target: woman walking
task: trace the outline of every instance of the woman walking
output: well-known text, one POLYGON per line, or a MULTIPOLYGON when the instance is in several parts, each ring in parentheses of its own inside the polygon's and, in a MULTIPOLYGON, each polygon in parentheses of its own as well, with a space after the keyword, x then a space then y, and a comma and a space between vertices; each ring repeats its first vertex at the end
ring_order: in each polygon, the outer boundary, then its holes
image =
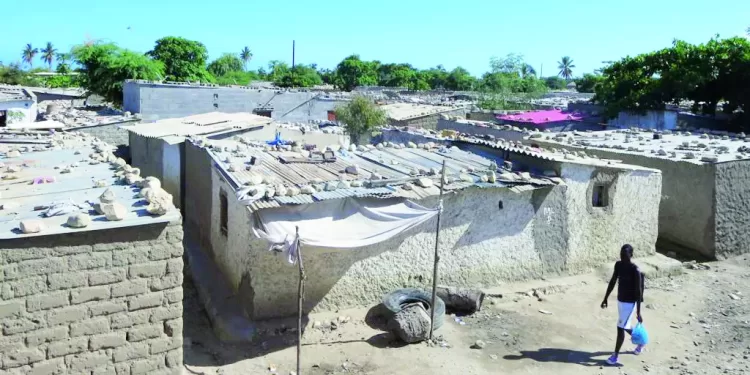
MULTIPOLYGON (((626 244, 621 247, 620 256, 621 260, 616 262, 614 266, 614 271, 601 306, 604 309, 608 307, 608 299, 616 283, 618 286, 618 312, 619 316, 617 326, 617 333, 615 350, 612 356, 607 359, 607 363, 611 365, 617 365, 620 351, 625 337, 625 333, 632 334, 632 324, 633 316, 636 316, 638 322, 643 322, 641 314, 641 304, 643 300, 643 293, 644 289, 643 276, 637 266, 632 262, 633 252, 633 246, 626 244)), ((637 355, 641 354, 645 345, 638 345, 635 349, 633 353, 637 355)))

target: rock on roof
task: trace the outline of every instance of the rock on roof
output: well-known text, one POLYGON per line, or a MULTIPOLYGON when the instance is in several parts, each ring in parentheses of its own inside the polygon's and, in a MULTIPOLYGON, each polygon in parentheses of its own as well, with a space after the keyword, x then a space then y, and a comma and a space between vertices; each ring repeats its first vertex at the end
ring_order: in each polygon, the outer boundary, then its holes
POLYGON ((0 102, 12 101, 23 100, 33 100, 33 97, 24 89, 19 87, 9 86, 0 86, 0 102))

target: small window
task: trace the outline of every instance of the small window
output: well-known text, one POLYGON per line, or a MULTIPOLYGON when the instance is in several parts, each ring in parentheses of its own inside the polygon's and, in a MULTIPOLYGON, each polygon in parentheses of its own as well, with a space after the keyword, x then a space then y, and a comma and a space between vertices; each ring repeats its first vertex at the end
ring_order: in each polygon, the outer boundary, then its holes
POLYGON ((221 189, 219 199, 220 197, 220 228, 222 235, 227 236, 228 234, 228 202, 226 193, 221 189))
POLYGON ((213 96, 215 100, 219 98, 217 97, 219 97, 217 93, 214 93, 213 96))
POLYGON ((335 112, 336 111, 331 110, 327 111, 327 115, 328 121, 336 121, 336 116, 335 112))
POLYGON ((219 105, 218 103, 213 103, 214 108, 218 109, 219 105))
POLYGON ((604 185, 595 185, 593 189, 592 204, 593 207, 607 207, 607 201, 606 190, 604 185))

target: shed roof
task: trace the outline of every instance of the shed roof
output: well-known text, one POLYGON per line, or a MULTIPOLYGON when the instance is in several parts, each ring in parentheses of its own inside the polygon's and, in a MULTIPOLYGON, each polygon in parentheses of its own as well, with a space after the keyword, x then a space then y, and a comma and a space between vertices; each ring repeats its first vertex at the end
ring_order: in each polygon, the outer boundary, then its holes
POLYGON ((516 114, 496 115, 496 118, 500 120, 516 122, 520 123, 541 124, 563 121, 580 121, 586 118, 587 116, 581 113, 573 111, 566 111, 553 109, 551 110, 546 110, 532 111, 516 114))
POLYGON ((152 138, 161 138, 171 136, 175 136, 182 137, 200 135, 211 134, 228 131, 247 129, 258 126, 262 126, 271 123, 273 119, 249 113, 233 113, 212 112, 180 118, 167 119, 149 123, 143 123, 135 125, 122 126, 122 128, 141 136, 152 138))
POLYGON ((146 203, 136 196, 137 188, 119 183, 114 171, 109 163, 90 164, 91 160, 88 155, 95 152, 95 144, 102 149, 110 147, 86 135, 59 134, 49 137, 50 143, 46 146, 25 146, 20 156, 8 158, 5 151, 0 163, 4 178, 0 182, 0 203, 3 207, 0 211, 0 239, 7 239, 68 233, 124 227, 173 221, 179 219, 179 212, 175 209, 162 216, 150 216, 145 210, 146 203), (43 207, 60 202, 73 203, 81 207, 80 211, 89 213, 93 219, 90 225, 82 229, 71 228, 66 225, 68 215, 55 216, 47 218, 42 217, 43 207), (98 202, 98 198, 107 188, 111 189, 117 200, 130 210, 123 221, 108 221, 101 215, 97 215, 88 202, 98 202), (40 219, 47 228, 39 233, 23 234, 19 229, 20 222, 27 219, 40 219), (95 187, 96 180, 105 180, 111 187, 95 187), (71 168, 69 173, 63 173, 67 168, 71 168), (19 170, 11 173, 9 168, 19 170))

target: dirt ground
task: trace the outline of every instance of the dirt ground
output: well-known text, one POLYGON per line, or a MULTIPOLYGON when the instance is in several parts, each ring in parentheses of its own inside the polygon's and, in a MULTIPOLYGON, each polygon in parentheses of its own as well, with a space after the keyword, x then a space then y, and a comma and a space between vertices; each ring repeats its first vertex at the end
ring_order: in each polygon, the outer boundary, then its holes
MULTIPOLYGON (((685 275, 648 281, 642 314, 652 341, 644 354, 638 357, 626 352, 621 355, 622 366, 614 368, 603 364, 614 348, 616 316, 616 290, 610 298, 610 309, 599 308, 607 283, 595 275, 578 276, 571 285, 536 292, 514 293, 487 299, 481 311, 471 316, 459 317, 447 314, 445 323, 435 334, 441 341, 436 345, 420 344, 403 345, 382 329, 383 322, 378 317, 376 308, 312 314, 303 338, 301 372, 306 375, 341 374, 555 374, 559 375, 588 374, 750 374, 750 257, 746 256, 726 261, 707 263, 709 270, 687 270, 685 275), (471 349, 478 339, 485 343, 484 349, 471 349)), ((185 352, 185 374, 293 374, 296 366, 296 330, 278 325, 262 327, 265 337, 258 345, 228 345, 217 342, 192 288, 186 289, 185 352)), ((632 350, 633 346, 627 338, 623 350, 632 350)), ((285 321, 286 327, 296 327, 296 321, 285 321)))

